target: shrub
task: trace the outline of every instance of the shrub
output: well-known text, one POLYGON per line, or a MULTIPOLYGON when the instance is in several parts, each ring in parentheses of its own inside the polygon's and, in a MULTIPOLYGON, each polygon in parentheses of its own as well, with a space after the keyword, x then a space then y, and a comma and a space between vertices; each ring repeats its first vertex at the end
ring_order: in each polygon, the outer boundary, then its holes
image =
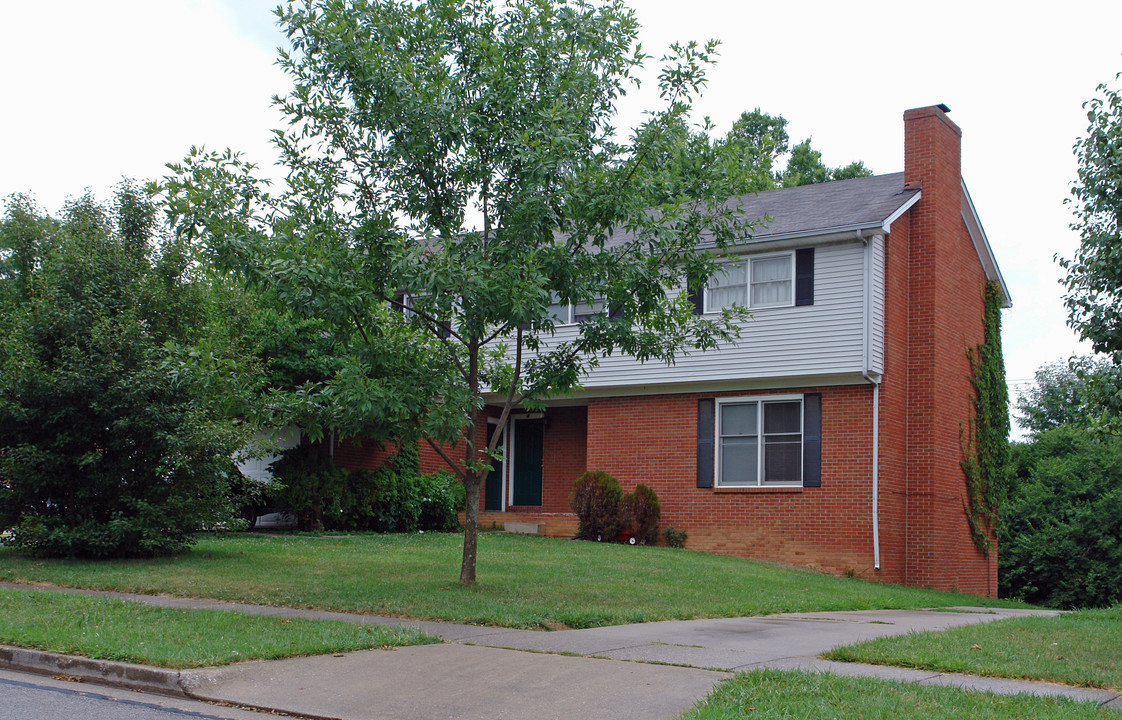
POLYGON ((415 486, 420 502, 420 529, 446 532, 459 530, 457 512, 463 507, 465 496, 464 486, 461 481, 449 472, 441 470, 427 475, 420 475, 415 478, 415 486))
POLYGON ((587 471, 576 480, 570 496, 570 505, 579 520, 577 538, 596 540, 601 539, 612 540, 619 531, 619 510, 622 494, 622 490, 618 481, 612 476, 602 471, 587 471))
POLYGON ((1101 607, 1122 601, 1122 484, 1122 440, 1114 438, 1095 439, 1075 428, 1062 427, 1037 434, 1031 443, 1013 445, 1010 496, 999 525, 999 594, 1060 608, 1101 607))
POLYGON ((275 492, 276 504, 297 516, 300 529, 316 531, 327 529, 339 529, 340 521, 345 511, 345 499, 349 477, 347 471, 337 468, 321 444, 302 443, 296 447, 283 451, 279 459, 270 465, 270 471, 279 484, 275 492))
POLYGON ((421 503, 416 491, 415 476, 399 471, 394 461, 390 461, 372 471, 356 471, 352 483, 353 492, 364 499, 350 514, 350 529, 369 530, 388 533, 401 532, 415 532, 420 529, 421 503))
POLYGON ((654 490, 641 483, 636 486, 634 492, 628 494, 623 497, 620 508, 620 521, 623 527, 644 544, 657 542, 658 536, 658 524, 661 512, 657 495, 654 490))
POLYGON ((664 532, 664 538, 668 547, 679 548, 684 548, 687 537, 687 532, 675 529, 673 526, 667 526, 664 532))

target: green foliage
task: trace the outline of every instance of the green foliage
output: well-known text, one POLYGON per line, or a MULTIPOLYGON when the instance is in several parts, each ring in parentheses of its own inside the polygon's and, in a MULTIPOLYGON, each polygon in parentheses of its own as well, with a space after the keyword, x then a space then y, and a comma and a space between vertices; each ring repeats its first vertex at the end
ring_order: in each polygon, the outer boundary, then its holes
POLYGON ((633 492, 625 494, 620 505, 620 524, 642 543, 647 544, 655 544, 658 539, 658 524, 661 513, 660 505, 655 491, 646 485, 639 483, 633 492))
POLYGON ((1009 422, 1008 395, 1001 344, 1001 291, 997 282, 986 283, 984 291, 984 340, 968 353, 972 372, 971 380, 974 391, 973 416, 966 433, 961 464, 966 480, 966 493, 963 504, 970 527, 974 545, 987 556, 992 549, 991 533, 995 528, 999 512, 1007 491, 1007 475, 1009 422))
POLYGON ((1099 439, 1078 428, 1065 426, 1038 433, 1031 442, 1012 446, 1010 498, 999 525, 999 581, 1001 595, 1061 608, 1099 607, 1122 602, 1122 460, 1122 439, 1107 437, 1099 439))
POLYGON ((686 531, 676 529, 672 526, 666 526, 664 533, 664 538, 667 546, 674 548, 684 548, 688 535, 686 531))
POLYGON ((872 172, 860 160, 843 167, 834 169, 827 168, 822 161, 820 152, 812 148, 810 137, 793 148, 786 167, 783 172, 776 176, 782 187, 792 187, 860 177, 872 176, 872 172))
POLYGON ((395 455, 374 470, 347 471, 336 467, 322 443, 306 443, 286 451, 270 468, 282 487, 274 496, 275 504, 297 516, 301 529, 314 531, 327 530, 372 531, 386 533, 408 533, 420 530, 453 531, 459 528, 457 513, 464 501, 463 484, 447 472, 420 475, 416 444, 403 445, 395 455))
POLYGON ((340 520, 345 511, 344 505, 348 487, 348 472, 336 467, 325 446, 321 443, 302 443, 294 447, 283 451, 278 459, 270 465, 270 472, 278 483, 278 488, 274 493, 276 504, 296 516, 301 530, 320 531, 327 529, 339 529, 340 520))
POLYGON ((1020 424, 1032 432, 1037 433, 1064 425, 1090 429, 1102 412, 1097 390, 1110 383, 1112 365, 1105 359, 1092 356, 1072 357, 1069 362, 1045 364, 1036 371, 1034 384, 1019 394, 1016 405, 1020 424))
POLYGON ((612 541, 618 533, 620 528, 619 511, 623 493, 618 480, 606 472, 589 470, 582 474, 575 482, 570 495, 570 505, 573 511, 578 517, 578 528, 577 537, 582 539, 612 541))
POLYGON ((0 526, 13 528, 12 544, 37 554, 98 557, 163 554, 187 549, 198 529, 227 521, 231 512, 223 492, 234 469, 231 459, 244 440, 244 429, 228 418, 254 384, 244 362, 237 319, 245 305, 239 293, 201 272, 188 245, 161 235, 153 204, 130 183, 123 183, 112 206, 103 206, 88 195, 67 204, 59 221, 42 215, 27 197, 12 197, 0 227, 2 271, 0 278, 0 488, 0 526))
MULTIPOLYGON (((1122 93, 1103 84, 1097 87, 1098 95, 1083 105, 1088 119, 1087 135, 1075 141, 1074 150, 1079 164, 1078 175, 1068 202, 1072 204, 1076 218, 1071 228, 1080 233, 1080 245, 1071 259, 1055 257, 1068 274, 1063 281, 1067 289, 1064 299, 1069 313, 1068 324, 1090 343, 1095 352, 1107 355, 1113 363, 1108 372, 1100 375, 1095 392, 1104 412, 1096 421, 1096 426, 1114 434, 1122 432, 1122 295, 1122 142, 1122 93)), ((1122 72, 1115 79, 1122 79, 1122 72)))

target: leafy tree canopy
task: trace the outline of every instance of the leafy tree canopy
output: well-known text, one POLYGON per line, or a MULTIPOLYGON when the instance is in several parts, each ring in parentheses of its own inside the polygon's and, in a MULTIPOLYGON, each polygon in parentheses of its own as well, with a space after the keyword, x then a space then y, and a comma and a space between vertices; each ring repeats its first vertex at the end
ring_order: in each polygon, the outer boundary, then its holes
POLYGON ((247 388, 237 345, 239 319, 245 316, 241 293, 204 277, 185 243, 162 237, 155 206, 131 184, 124 183, 109 207, 87 196, 69 202, 57 220, 42 213, 28 196, 10 197, 0 228, 0 483, 0 527, 15 529, 12 544, 41 554, 94 556, 152 555, 186 548, 199 528, 222 519, 224 485, 242 436, 229 416, 247 388))
POLYGON ((1043 365, 1036 371, 1034 384, 1019 394, 1016 407, 1020 424, 1032 432, 1038 433, 1065 425, 1080 428, 1090 428, 1101 414, 1102 410, 1098 398, 1098 390, 1104 381, 1109 383, 1111 363, 1104 358, 1091 356, 1073 357, 1069 362, 1060 362, 1043 365))
POLYGON ((1065 301, 1069 314, 1068 323, 1092 344, 1094 351, 1109 356, 1112 366, 1103 373, 1098 396, 1104 411, 1099 424, 1112 432, 1122 432, 1122 324, 1122 94, 1104 84, 1098 87, 1098 95, 1084 104, 1089 124, 1086 136, 1077 140, 1073 148, 1079 163, 1078 177, 1069 200, 1077 218, 1071 227, 1080 233, 1080 245, 1072 258, 1056 258, 1069 275, 1063 281, 1067 289, 1065 301))

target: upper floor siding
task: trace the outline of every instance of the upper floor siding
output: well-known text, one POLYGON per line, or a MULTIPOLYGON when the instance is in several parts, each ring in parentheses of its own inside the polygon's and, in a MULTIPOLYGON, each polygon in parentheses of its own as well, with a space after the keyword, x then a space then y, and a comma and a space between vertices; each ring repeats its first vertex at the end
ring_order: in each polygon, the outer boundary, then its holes
MULTIPOLYGON (((739 338, 714 350, 689 352, 680 356, 672 366, 657 361, 641 363, 630 355, 604 356, 581 384, 586 391, 701 382, 729 382, 839 375, 881 374, 884 361, 884 237, 876 236, 865 242, 857 240, 814 247, 813 305, 752 308, 750 317, 740 324, 739 338)), ((554 336, 542 342, 545 348, 573 339, 578 329, 571 325, 558 327, 554 336)))

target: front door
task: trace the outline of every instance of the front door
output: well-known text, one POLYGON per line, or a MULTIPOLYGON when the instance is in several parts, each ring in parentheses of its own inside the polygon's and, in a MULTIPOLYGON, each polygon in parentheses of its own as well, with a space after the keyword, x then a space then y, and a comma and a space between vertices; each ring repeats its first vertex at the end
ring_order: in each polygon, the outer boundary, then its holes
POLYGON ((517 506, 542 506, 542 480, 543 476, 544 424, 541 418, 522 418, 513 420, 513 443, 511 504, 517 506))
MULTIPOLYGON (((497 459, 491 462, 493 467, 485 479, 484 511, 503 511, 502 489, 504 476, 503 469, 503 461, 497 459)), ((488 423, 487 442, 490 443, 495 432, 498 427, 497 423, 488 423)), ((501 451, 504 447, 501 438, 497 446, 501 451)))

